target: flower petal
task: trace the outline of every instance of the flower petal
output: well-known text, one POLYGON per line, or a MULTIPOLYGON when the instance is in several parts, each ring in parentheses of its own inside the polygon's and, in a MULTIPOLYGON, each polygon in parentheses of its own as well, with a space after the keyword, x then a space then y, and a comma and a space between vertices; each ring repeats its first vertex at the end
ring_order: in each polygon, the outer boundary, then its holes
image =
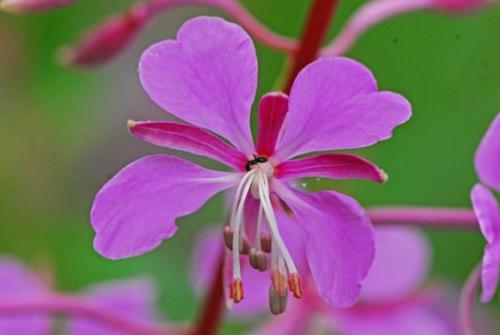
POLYGON ((253 153, 253 143, 249 125, 251 108, 255 95, 257 80, 257 63, 254 45, 246 32, 237 25, 216 17, 199 17, 187 21, 178 32, 177 41, 167 40, 153 45, 143 53, 139 66, 139 72, 142 85, 153 101, 173 115, 197 126, 208 129, 228 139, 241 151, 247 154, 253 153))
POLYGON ((477 217, 481 231, 487 242, 484 252, 482 263, 482 275, 481 275, 483 290, 481 298, 481 302, 489 302, 493 297, 497 289, 500 276, 500 211, 495 197, 488 189, 480 184, 476 184, 472 189, 471 196, 472 204, 477 217))
POLYGON ((315 311, 306 303, 297 302, 290 299, 286 312, 282 314, 274 317, 267 322, 262 324, 264 325, 249 333, 251 335, 274 335, 278 334, 297 335, 309 334, 306 328, 313 318, 315 311))
POLYGON ((382 312, 376 310, 368 313, 356 314, 355 309, 343 311, 337 318, 341 334, 356 335, 393 335, 397 334, 414 335, 449 335, 456 334, 448 324, 446 320, 436 313, 433 312, 430 307, 419 305, 408 306, 382 312))
MULTIPOLYGON (((26 268, 22 263, 12 258, 0 256, 0 296, 4 299, 21 299, 26 298, 30 299, 40 295, 44 295, 48 290, 37 276, 26 268)), ((46 335, 50 333, 51 325, 51 318, 46 316, 6 316, 2 317, 0 314, 0 334, 11 335, 23 334, 24 335, 46 335)))
POLYGON ((176 230, 175 219, 192 213, 197 210, 211 197, 221 191, 234 185, 238 182, 239 174, 221 172, 208 170, 176 157, 165 155, 154 155, 137 160, 123 169, 104 186, 95 197, 91 213, 91 221, 96 234, 94 245, 95 249, 104 256, 111 259, 117 259, 139 255, 155 248, 164 240, 174 235, 176 230))
POLYGON ((128 126, 131 134, 147 142, 163 147, 184 151, 214 159, 222 163, 239 170, 243 170, 247 159, 244 155, 211 133, 197 127, 181 123, 165 121, 147 121, 143 122, 129 121, 128 126))
MULTIPOLYGON (((153 284, 148 278, 136 278, 119 281, 112 281, 96 285, 86 290, 84 294, 93 304, 119 316, 128 318, 138 322, 150 322, 156 319, 156 312, 153 308, 157 298, 157 294, 153 284)), ((85 335, 89 334, 96 335, 123 335, 123 332, 117 331, 99 323, 86 319, 76 318, 70 321, 68 325, 69 329, 67 333, 73 335, 85 335)))
POLYGON ((317 151, 341 149, 350 149, 368 146, 391 137, 393 128, 407 121, 411 114, 411 106, 404 97, 390 92, 377 92, 377 85, 374 77, 366 67, 356 61, 346 58, 324 57, 310 64, 299 73, 293 85, 289 98, 289 112, 284 123, 283 134, 279 141, 277 154, 281 160, 304 153, 317 151))
POLYGON ((258 154, 268 156, 273 156, 275 149, 277 140, 281 130, 283 122, 288 111, 288 98, 284 93, 276 92, 274 93, 269 93, 263 96, 259 105, 258 117, 259 123, 258 130, 257 145, 256 149, 258 154))
POLYGON ((275 186, 276 191, 292 210, 299 223, 305 231, 306 254, 312 275, 321 296, 330 304, 337 307, 349 307, 353 305, 358 297, 361 289, 361 282, 366 276, 374 258, 374 235, 372 226, 365 212, 355 200, 345 195, 331 191, 326 191, 307 194, 291 190, 282 184, 275 186))
POLYGON ((430 265, 430 247, 425 237, 419 230, 406 227, 390 226, 384 227, 380 226, 375 229, 375 234, 376 252, 374 261, 366 279, 363 283, 361 298, 364 302, 379 302, 381 303, 399 299, 411 294, 422 284, 428 273, 430 265))
POLYGON ((288 160, 276 167, 276 177, 283 179, 293 179, 307 177, 323 177, 335 179, 357 178, 366 179, 381 183, 387 181, 387 176, 384 171, 369 161, 356 155, 346 154, 324 154, 300 159, 288 160))
POLYGON ((476 184, 471 191, 471 201, 482 233, 486 240, 490 245, 496 241, 500 241, 500 214, 497 202, 495 196, 484 186, 480 184, 476 184))
POLYGON ((482 182, 500 192, 500 113, 499 113, 488 129, 481 142, 476 152, 475 161, 475 168, 482 182))

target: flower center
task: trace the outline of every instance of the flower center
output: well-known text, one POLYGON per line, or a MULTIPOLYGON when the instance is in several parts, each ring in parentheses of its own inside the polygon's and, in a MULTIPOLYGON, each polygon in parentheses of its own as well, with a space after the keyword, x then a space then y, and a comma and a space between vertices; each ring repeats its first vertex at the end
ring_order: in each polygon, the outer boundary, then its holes
POLYGON ((267 271, 270 262, 271 271, 270 306, 273 313, 278 314, 283 312, 286 307, 286 297, 289 289, 296 298, 300 298, 302 294, 301 282, 295 265, 284 243, 279 231, 273 205, 278 203, 276 195, 272 195, 270 191, 270 185, 274 172, 273 166, 267 157, 253 155, 253 159, 248 161, 245 166, 247 171, 243 176, 237 189, 231 213, 230 226, 225 227, 224 232, 226 246, 232 251, 233 259, 233 278, 230 288, 230 295, 233 301, 239 303, 244 297, 241 277, 240 254, 248 255, 250 265, 260 271, 267 271), (245 203, 249 194, 259 202, 255 239, 252 243, 245 234, 244 210, 245 203))

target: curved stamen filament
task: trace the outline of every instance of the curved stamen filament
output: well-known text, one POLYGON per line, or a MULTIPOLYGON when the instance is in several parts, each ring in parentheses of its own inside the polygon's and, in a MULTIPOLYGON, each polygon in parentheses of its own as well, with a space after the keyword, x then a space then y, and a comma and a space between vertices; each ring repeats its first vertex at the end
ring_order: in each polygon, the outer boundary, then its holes
POLYGON ((241 182, 236 195, 236 199, 235 203, 237 208, 235 215, 231 217, 234 218, 231 223, 233 230, 232 253, 233 251, 233 279, 241 279, 241 272, 239 258, 240 250, 239 245, 241 236, 240 235, 240 229, 242 225, 244 208, 245 202, 253 181, 255 171, 252 170, 245 175, 241 182))
POLYGON ((290 274, 296 274, 297 270, 295 265, 283 241, 279 232, 275 215, 272 206, 269 195, 269 184, 266 176, 260 173, 256 176, 258 185, 259 197, 265 214, 267 219, 268 225, 272 235, 273 243, 273 248, 275 244, 280 254, 284 259, 287 268, 290 274))

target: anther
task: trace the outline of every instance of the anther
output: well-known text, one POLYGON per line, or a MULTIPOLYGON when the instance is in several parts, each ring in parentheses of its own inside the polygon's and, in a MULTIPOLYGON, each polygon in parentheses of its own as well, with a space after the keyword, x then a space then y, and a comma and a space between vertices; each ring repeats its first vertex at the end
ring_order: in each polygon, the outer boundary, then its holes
POLYGON ((271 276, 272 286, 275 292, 279 295, 283 296, 287 295, 288 286, 287 281, 286 275, 285 274, 282 270, 278 268, 274 268, 272 271, 271 276))
POLYGON ((288 283, 290 291, 293 293, 294 297, 300 299, 302 296, 303 292, 302 287, 301 280, 300 276, 296 273, 292 274, 289 274, 288 279, 288 283))
POLYGON ((269 253, 271 252, 272 246, 272 240, 270 235, 266 234, 261 234, 260 241, 261 239, 261 248, 264 252, 269 253))
MULTIPOLYGON (((226 225, 224 228, 224 243, 227 249, 232 250, 233 235, 233 231, 230 226, 226 225)), ((243 238, 240 244, 239 245, 239 251, 241 254, 245 254, 245 255, 249 253, 251 247, 250 243, 247 238, 243 238)))
POLYGON ((281 314, 286 311, 288 296, 287 294, 283 295, 285 296, 277 294, 272 285, 269 289, 269 307, 272 314, 277 315, 281 314))
POLYGON ((266 255, 260 250, 254 249, 256 248, 251 248, 249 252, 249 261, 251 266, 256 269, 262 272, 267 270, 268 263, 267 260, 266 255))
POLYGON ((243 300, 244 296, 243 285, 241 279, 233 279, 230 286, 230 296, 232 300, 236 303, 238 303, 243 300))

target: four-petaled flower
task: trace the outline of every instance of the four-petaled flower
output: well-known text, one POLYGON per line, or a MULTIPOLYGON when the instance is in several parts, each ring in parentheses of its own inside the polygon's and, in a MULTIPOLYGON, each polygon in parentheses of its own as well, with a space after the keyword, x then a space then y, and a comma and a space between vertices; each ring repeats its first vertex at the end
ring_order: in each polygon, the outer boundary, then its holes
POLYGON ((476 184, 471 191, 471 201, 478 220, 481 231, 487 242, 482 261, 482 274, 481 274, 483 290, 481 298, 481 302, 489 302, 493 297, 498 285, 500 273, 500 212, 497 201, 494 195, 488 188, 489 187, 500 193, 500 114, 498 114, 483 138, 477 150, 475 158, 475 168, 481 182, 476 184))
POLYGON ((261 271, 269 267, 266 252, 270 252, 271 283, 275 294, 284 295, 289 288, 297 298, 302 295, 299 272, 279 231, 277 215, 293 215, 305 236, 307 263, 321 296, 332 305, 343 307, 351 306, 359 295, 361 281, 365 278, 374 256, 374 238, 371 223, 361 207, 354 199, 333 191, 304 193, 292 187, 293 179, 313 176, 331 178, 362 178, 378 182, 386 181, 386 174, 373 164, 357 156, 346 154, 325 154, 294 160, 289 159, 310 152, 364 147, 389 138, 394 128, 408 120, 412 108, 402 96, 389 92, 379 92, 374 77, 367 68, 355 61, 345 58, 321 58, 299 72, 289 96, 282 93, 270 93, 263 96, 258 109, 259 130, 255 146, 250 129, 250 115, 257 84, 257 63, 255 49, 249 36, 238 26, 218 18, 200 17, 186 22, 180 30, 176 40, 167 40, 151 46, 141 57, 139 68, 140 79, 145 90, 160 107, 190 124, 162 121, 128 122, 131 134, 153 144, 205 156, 218 161, 232 168, 232 172, 208 170, 185 160, 167 155, 154 155, 137 160, 123 169, 100 190, 95 199, 91 213, 91 220, 96 233, 94 247, 104 256, 113 259, 135 256, 154 249, 165 239, 172 237, 176 230, 175 219, 197 211, 207 200, 222 190, 236 188, 229 224, 225 229, 226 244, 233 251, 231 297, 237 303, 243 298, 240 263, 240 254, 249 253, 251 263, 261 271), (255 225, 249 225, 245 217, 254 217, 255 225))

